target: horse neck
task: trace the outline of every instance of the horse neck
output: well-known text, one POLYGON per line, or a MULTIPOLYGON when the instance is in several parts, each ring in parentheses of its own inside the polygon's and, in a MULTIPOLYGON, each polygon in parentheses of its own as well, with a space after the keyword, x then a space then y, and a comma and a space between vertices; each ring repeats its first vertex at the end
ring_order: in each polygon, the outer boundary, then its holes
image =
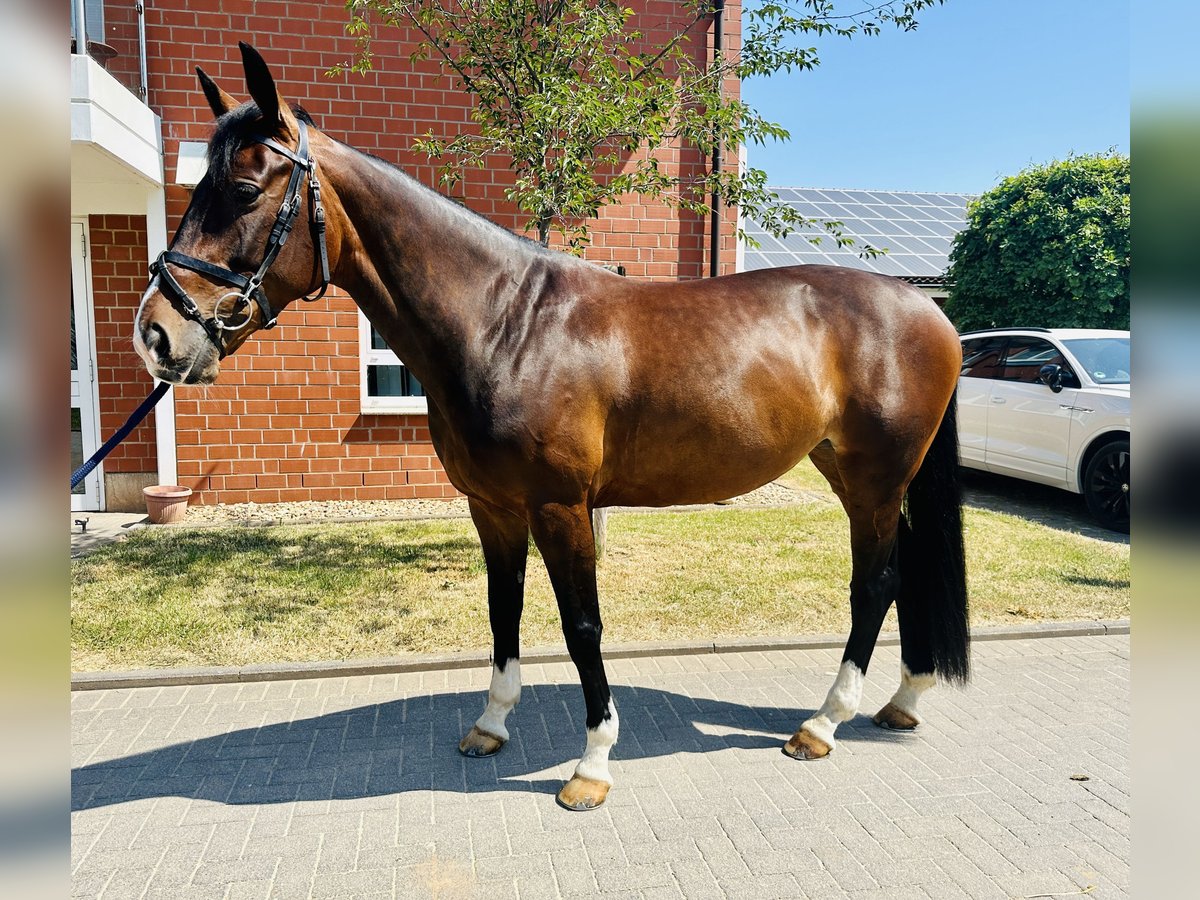
POLYGON ((329 149, 322 147, 321 170, 335 192, 343 215, 341 243, 333 281, 349 292, 366 317, 436 401, 451 401, 474 366, 487 365, 472 352, 478 336, 503 316, 514 286, 542 254, 533 246, 424 187, 386 164, 329 140, 329 149))

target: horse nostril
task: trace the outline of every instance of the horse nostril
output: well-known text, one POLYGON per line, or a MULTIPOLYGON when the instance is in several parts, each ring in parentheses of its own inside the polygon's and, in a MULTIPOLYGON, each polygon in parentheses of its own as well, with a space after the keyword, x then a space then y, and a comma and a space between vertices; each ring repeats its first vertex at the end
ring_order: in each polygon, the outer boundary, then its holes
POLYGON ((166 360, 169 355, 169 340, 165 331, 158 323, 151 323, 146 330, 145 341, 147 348, 155 352, 161 360, 166 360))

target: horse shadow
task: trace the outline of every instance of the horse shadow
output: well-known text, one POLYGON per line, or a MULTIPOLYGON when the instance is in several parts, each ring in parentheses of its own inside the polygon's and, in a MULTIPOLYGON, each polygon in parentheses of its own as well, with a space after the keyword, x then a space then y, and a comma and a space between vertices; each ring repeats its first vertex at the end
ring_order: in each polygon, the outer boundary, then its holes
MULTIPOLYGON (((470 760, 457 753, 458 741, 484 707, 486 691, 455 691, 384 701, 275 724, 243 728, 77 767, 72 772, 72 810, 82 810, 147 798, 174 797, 209 800, 232 805, 283 803, 301 800, 356 799, 416 791, 443 791, 464 794, 501 791, 554 794, 570 771, 552 771, 577 760, 583 744, 583 704, 578 685, 525 685, 520 704, 508 720, 512 739, 497 756, 470 760)), ((733 749, 777 751, 797 725, 812 713, 807 710, 748 705, 643 687, 613 686, 612 692, 621 717, 621 736, 611 755, 614 760, 648 759, 678 754, 705 754, 733 749)), ((839 740, 896 741, 895 734, 874 728, 862 714, 839 728, 839 740)))

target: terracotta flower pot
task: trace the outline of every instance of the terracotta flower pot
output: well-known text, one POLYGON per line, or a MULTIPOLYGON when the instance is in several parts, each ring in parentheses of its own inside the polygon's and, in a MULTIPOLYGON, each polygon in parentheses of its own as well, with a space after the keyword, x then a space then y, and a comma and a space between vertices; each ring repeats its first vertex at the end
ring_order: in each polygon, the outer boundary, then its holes
POLYGON ((143 488, 149 520, 155 524, 170 524, 183 521, 192 492, 191 488, 175 485, 156 485, 143 488))

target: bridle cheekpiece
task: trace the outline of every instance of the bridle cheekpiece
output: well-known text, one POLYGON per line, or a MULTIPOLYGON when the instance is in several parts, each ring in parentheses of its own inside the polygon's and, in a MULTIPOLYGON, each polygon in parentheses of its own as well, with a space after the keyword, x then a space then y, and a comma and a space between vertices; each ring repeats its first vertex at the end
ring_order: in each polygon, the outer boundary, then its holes
POLYGON ((309 151, 306 122, 299 121, 299 142, 295 152, 271 138, 254 138, 260 143, 293 161, 293 167, 284 199, 268 238, 264 257, 256 272, 249 276, 169 249, 162 252, 150 266, 151 276, 158 276, 164 293, 181 315, 201 325, 216 347, 221 358, 227 355, 225 334, 240 332, 252 321, 255 304, 260 314, 262 330, 275 327, 277 318, 262 287, 263 281, 290 234, 301 207, 302 175, 307 171, 311 211, 310 222, 320 259, 322 283, 318 293, 300 298, 310 303, 324 296, 330 282, 325 214, 321 200, 316 161, 309 151), (211 316, 206 317, 169 270, 168 264, 185 268, 235 288, 216 301, 211 316), (232 300, 232 307, 223 316, 223 308, 227 300, 232 300))

